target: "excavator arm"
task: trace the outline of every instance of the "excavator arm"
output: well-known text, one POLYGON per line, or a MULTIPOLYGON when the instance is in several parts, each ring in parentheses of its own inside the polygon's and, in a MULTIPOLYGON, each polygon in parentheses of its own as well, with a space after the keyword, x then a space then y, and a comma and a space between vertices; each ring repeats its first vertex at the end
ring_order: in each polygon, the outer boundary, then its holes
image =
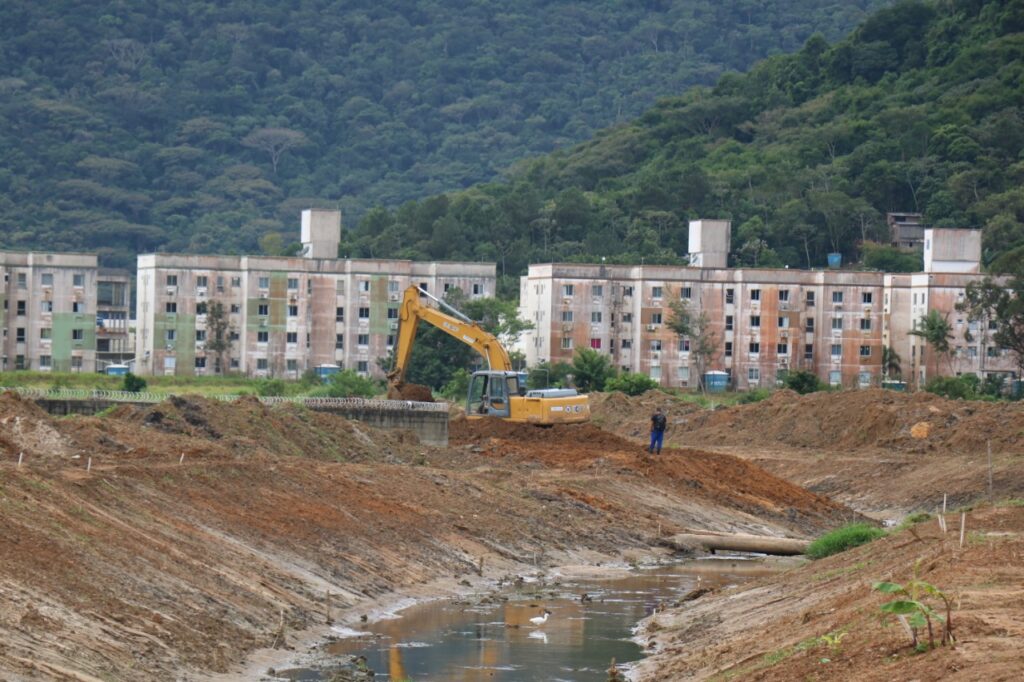
POLYGON ((485 358, 491 370, 500 371, 511 371, 512 366, 508 353, 495 336, 485 330, 479 325, 438 299, 415 286, 410 286, 405 291, 399 311, 399 325, 394 367, 388 375, 389 387, 402 386, 414 345, 419 320, 425 321, 473 348, 485 358), (451 314, 421 302, 421 297, 431 298, 441 306, 450 310, 451 314))

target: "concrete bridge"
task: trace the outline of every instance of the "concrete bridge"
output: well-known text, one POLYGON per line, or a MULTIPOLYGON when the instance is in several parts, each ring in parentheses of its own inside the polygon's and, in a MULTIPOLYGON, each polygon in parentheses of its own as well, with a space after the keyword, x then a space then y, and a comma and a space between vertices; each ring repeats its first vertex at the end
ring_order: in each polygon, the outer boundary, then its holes
MULTIPOLYGON (((308 409, 327 412, 384 429, 404 429, 415 433, 421 442, 433 445, 448 446, 448 411, 446 403, 433 403, 355 398, 307 397, 254 397, 268 405, 290 403, 303 405, 308 409)), ((12 388, 0 387, 0 392, 11 390, 32 401, 52 415, 61 416, 72 414, 94 415, 113 406, 123 404, 146 405, 158 403, 170 398, 170 394, 140 393, 100 390, 12 388)), ((202 397, 230 402, 242 397, 238 395, 215 395, 202 397)))

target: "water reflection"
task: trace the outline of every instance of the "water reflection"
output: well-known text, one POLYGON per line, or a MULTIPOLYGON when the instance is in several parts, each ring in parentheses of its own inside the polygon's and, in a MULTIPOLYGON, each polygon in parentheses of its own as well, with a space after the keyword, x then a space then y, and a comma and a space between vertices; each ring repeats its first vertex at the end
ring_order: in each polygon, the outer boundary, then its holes
MULTIPOLYGON (((364 637, 342 639, 325 647, 328 655, 363 655, 380 680, 448 681, 452 682, 605 681, 611 658, 622 664, 640 659, 642 649, 630 640, 632 627, 660 604, 674 600, 700 584, 710 586, 739 582, 754 573, 767 572, 763 567, 754 568, 747 562, 723 562, 717 561, 637 572, 623 579, 575 581, 552 588, 559 596, 471 606, 442 602, 422 604, 403 611, 401 617, 363 625, 364 637), (545 609, 552 611, 546 622, 537 626, 530 621, 545 609)), ((287 675, 292 679, 313 680, 329 678, 329 673, 295 669, 287 675)))

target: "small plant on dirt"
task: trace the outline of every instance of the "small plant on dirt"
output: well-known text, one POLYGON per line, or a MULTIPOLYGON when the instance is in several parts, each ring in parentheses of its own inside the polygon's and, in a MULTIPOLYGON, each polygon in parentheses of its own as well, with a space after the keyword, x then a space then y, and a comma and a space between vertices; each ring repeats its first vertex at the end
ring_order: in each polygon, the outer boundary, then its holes
POLYGON ((952 621, 951 617, 952 603, 948 596, 933 585, 917 578, 918 565, 914 565, 914 578, 905 585, 889 582, 875 582, 872 588, 883 593, 900 597, 879 606, 882 612, 900 617, 905 622, 912 640, 912 646, 919 651, 925 650, 918 638, 918 629, 926 627, 928 632, 928 642, 927 649, 935 649, 934 624, 935 620, 944 624, 941 641, 941 645, 954 644, 952 621), (945 607, 945 616, 938 613, 925 601, 929 599, 940 600, 945 607))
POLYGON ((809 545, 806 554, 813 559, 820 559, 852 548, 867 543, 885 535, 883 530, 865 523, 857 523, 848 525, 832 531, 818 538, 809 545))
POLYGON ((835 653, 840 650, 842 640, 848 633, 844 631, 837 631, 828 633, 818 638, 818 643, 823 646, 827 646, 831 652, 835 653))
POLYGON ((758 388, 745 392, 737 401, 738 404, 747 404, 759 402, 768 398, 771 396, 771 392, 765 388, 758 388))

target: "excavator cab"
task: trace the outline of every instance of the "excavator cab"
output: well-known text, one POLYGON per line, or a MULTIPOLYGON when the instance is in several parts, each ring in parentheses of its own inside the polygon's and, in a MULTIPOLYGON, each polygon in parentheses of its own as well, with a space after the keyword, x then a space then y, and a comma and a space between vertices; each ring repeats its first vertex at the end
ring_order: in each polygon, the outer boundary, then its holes
POLYGON ((525 395, 525 386, 520 385, 519 375, 515 372, 497 371, 480 371, 474 373, 471 378, 467 406, 467 415, 493 416, 507 418, 511 416, 511 398, 525 395))

